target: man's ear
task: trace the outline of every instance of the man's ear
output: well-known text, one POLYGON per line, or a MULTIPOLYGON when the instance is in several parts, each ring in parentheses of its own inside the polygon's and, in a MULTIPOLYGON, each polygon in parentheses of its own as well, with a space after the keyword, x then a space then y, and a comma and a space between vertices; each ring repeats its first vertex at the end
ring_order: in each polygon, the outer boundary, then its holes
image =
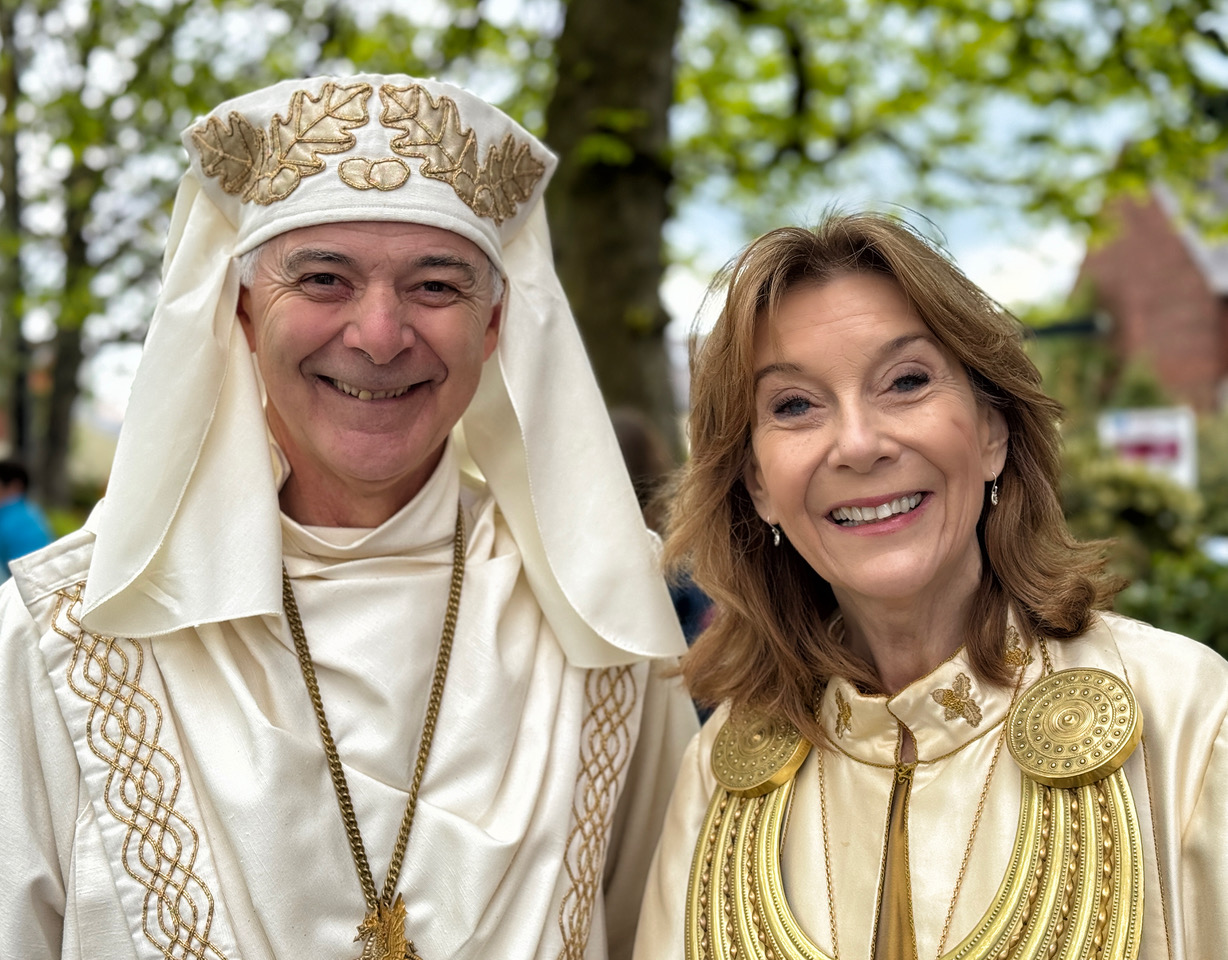
POLYGON ((488 359, 494 351, 497 345, 501 322, 503 306, 503 302, 501 301, 491 307, 491 317, 484 335, 484 345, 483 360, 488 359))
POLYGON ((241 285, 236 310, 236 316, 244 332, 249 348, 253 353, 256 349, 255 334, 251 312, 251 294, 247 287, 241 285))
POLYGON ((743 472, 743 481, 758 514, 766 523, 771 524, 775 522, 769 496, 763 484, 762 473, 756 458, 752 450, 743 472))

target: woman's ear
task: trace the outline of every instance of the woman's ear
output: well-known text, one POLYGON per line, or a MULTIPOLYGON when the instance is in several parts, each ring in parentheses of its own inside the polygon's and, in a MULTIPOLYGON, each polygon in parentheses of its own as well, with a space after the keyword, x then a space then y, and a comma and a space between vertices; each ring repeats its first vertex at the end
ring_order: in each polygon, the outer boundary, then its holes
POLYGON ((984 478, 988 481, 996 476, 1000 476, 1003 470, 1009 445, 1009 429, 1002 411, 994 406, 986 404, 984 408, 985 412, 982 434, 982 451, 983 467, 991 475, 984 478))
POLYGON ((743 481, 758 514, 767 524, 774 524, 773 511, 770 505, 770 499, 763 483, 761 470, 755 457, 752 452, 743 471, 743 481))

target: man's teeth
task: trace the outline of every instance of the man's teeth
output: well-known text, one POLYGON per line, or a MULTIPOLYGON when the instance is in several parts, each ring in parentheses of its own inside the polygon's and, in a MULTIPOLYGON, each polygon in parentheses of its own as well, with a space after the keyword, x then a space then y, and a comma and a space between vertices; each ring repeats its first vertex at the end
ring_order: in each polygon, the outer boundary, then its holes
POLYGON ((338 389, 347 394, 364 401, 377 400, 402 396, 410 389, 410 385, 390 390, 372 391, 360 388, 339 380, 330 378, 330 382, 338 389))
POLYGON ((894 515, 906 513, 915 508, 923 498, 921 492, 910 496, 898 498, 874 507, 839 507, 834 509, 831 514, 833 520, 843 525, 851 526, 886 519, 894 515))

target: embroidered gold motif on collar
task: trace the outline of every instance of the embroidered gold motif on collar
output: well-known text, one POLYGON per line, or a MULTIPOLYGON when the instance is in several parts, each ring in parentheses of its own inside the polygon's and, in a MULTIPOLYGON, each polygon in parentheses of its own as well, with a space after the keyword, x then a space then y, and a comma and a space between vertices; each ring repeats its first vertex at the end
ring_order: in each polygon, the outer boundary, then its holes
POLYGON ((1021 638, 1014 626, 1009 626, 1006 635, 1006 648, 1003 655, 1003 659, 1006 664, 1013 667, 1025 667, 1034 662, 1034 657, 1023 647, 1021 638))
POLYGON ((956 676, 952 689, 941 688, 932 692, 932 699, 944 709, 944 720, 951 721, 962 718, 973 727, 978 726, 982 718, 981 710, 971 696, 971 681, 967 675, 960 673, 956 676))
POLYGON ((463 127, 455 100, 443 95, 435 101, 425 88, 417 84, 406 87, 384 84, 378 90, 383 107, 379 120, 384 126, 402 131, 391 143, 392 150, 402 156, 422 159, 421 175, 448 183, 462 200, 479 216, 491 217, 497 225, 515 215, 519 203, 527 201, 545 171, 545 165, 532 155, 527 144, 518 142, 509 133, 500 145, 489 145, 485 162, 479 166, 479 147, 474 130, 463 127))
MULTIPOLYGON (((988 960, 1043 957, 1053 960, 1138 960, 1143 908, 1143 843, 1134 802, 1124 771, 1118 766, 1093 783, 1070 787, 1049 786, 1021 772, 1021 805, 1014 847, 995 898, 973 930, 939 960, 988 960)), ((685 926, 686 960, 764 960, 833 960, 800 928, 785 897, 779 857, 794 783, 791 778, 768 793, 755 796, 717 784, 697 841, 688 884, 685 926)), ((1081 695, 1063 687, 1063 709, 1081 695)))
POLYGON ((835 693, 835 700, 837 711, 837 715, 835 725, 836 734, 838 738, 843 738, 844 734, 851 730, 851 706, 838 688, 835 693))
POLYGON ((326 169, 320 155, 343 153, 355 147, 356 140, 350 130, 365 125, 369 119, 366 104, 372 88, 365 83, 342 86, 329 82, 322 87, 317 97, 302 89, 293 93, 287 117, 274 115, 267 135, 236 110, 230 113, 227 124, 213 116, 192 131, 192 139, 200 153, 203 173, 218 180, 224 192, 264 206, 288 197, 304 178, 326 169))

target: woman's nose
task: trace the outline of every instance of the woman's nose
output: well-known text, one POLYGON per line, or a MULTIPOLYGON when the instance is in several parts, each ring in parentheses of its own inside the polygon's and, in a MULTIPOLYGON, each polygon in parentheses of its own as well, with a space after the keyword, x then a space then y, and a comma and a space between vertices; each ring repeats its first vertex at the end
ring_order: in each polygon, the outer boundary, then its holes
POLYGON ((881 415, 867 405, 846 406, 835 421, 837 431, 831 454, 833 465, 848 467, 860 473, 869 472, 879 461, 892 458, 896 445, 885 428, 881 415))

